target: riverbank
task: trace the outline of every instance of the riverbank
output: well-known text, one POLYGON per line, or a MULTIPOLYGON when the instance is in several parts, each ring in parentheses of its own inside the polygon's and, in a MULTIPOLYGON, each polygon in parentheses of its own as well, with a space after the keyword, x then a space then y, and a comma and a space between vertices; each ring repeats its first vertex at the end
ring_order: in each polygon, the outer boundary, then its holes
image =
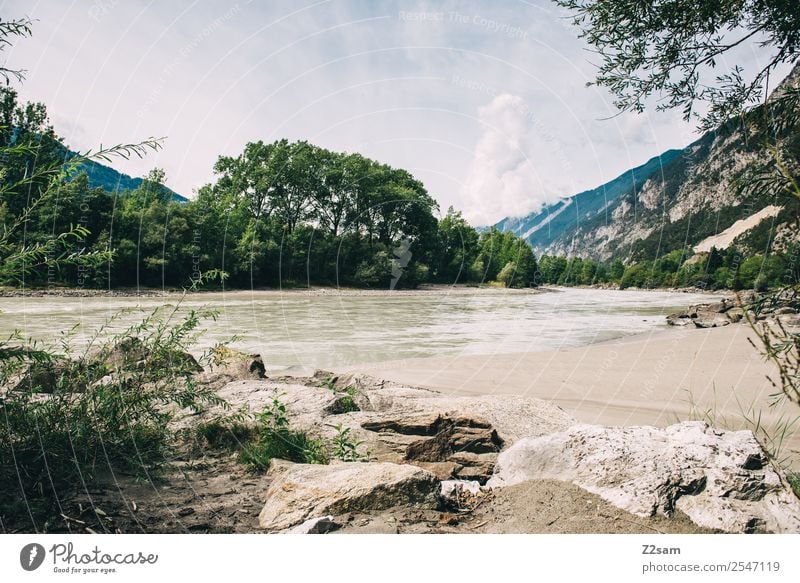
MULTIPOLYGON (((766 376, 776 377, 773 365, 764 361, 749 340, 755 336, 746 323, 711 329, 662 329, 616 340, 554 351, 407 359, 357 367, 361 372, 391 381, 439 390, 452 395, 502 395, 540 398, 559 405, 581 422, 606 425, 652 425, 662 427, 680 420, 702 418, 717 426, 733 428, 749 428, 743 417, 760 415, 762 427, 768 432, 775 432, 781 421, 800 416, 800 409, 791 403, 776 409, 769 408, 770 396, 777 392, 766 376)), ((795 431, 785 438, 782 454, 792 457, 794 469, 800 468, 800 423, 795 431)))
POLYGON ((0 287, 0 297, 61 297, 94 298, 117 297, 121 298, 138 297, 152 298, 154 297, 177 298, 184 295, 199 296, 215 294, 222 294, 234 297, 292 295, 325 296, 392 296, 436 294, 470 294, 492 292, 506 292, 510 294, 525 294, 542 293, 556 288, 507 288, 497 285, 453 284, 425 284, 413 289, 376 289, 330 286, 236 289, 212 289, 192 290, 145 288, 123 288, 106 290, 83 288, 38 288, 25 289, 0 287))
POLYGON ((621 289, 617 286, 604 284, 568 286, 544 285, 533 288, 506 288, 500 285, 486 284, 424 284, 412 289, 374 289, 334 286, 313 286, 273 288, 184 290, 176 288, 125 288, 103 289, 63 287, 21 289, 12 287, 0 287, 0 297, 66 297, 91 298, 118 297, 122 298, 135 297, 155 297, 176 298, 185 294, 189 295, 224 294, 233 296, 294 294, 316 296, 340 295, 345 296, 366 296, 436 294, 466 294, 501 291, 513 294, 526 294, 568 290, 598 290, 628 292, 669 292, 702 295, 712 295, 733 294, 733 290, 709 290, 695 287, 679 288, 644 288, 630 287, 621 289))

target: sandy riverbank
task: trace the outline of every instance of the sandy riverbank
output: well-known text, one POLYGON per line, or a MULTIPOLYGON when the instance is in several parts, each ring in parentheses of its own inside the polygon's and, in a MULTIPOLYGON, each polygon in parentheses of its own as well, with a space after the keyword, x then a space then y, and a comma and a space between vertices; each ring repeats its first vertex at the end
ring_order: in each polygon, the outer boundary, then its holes
MULTIPOLYGON (((715 425, 733 428, 745 427, 741 414, 754 408, 768 428, 775 428, 781 413, 790 417, 800 416, 800 408, 788 403, 777 411, 769 408, 769 396, 777 391, 765 376, 775 373, 747 340, 754 333, 744 324, 712 329, 685 328, 664 330, 584 347, 545 352, 462 356, 412 359, 358 367, 360 372, 386 379, 463 395, 500 394, 532 396, 555 402, 582 422, 611 425, 665 425, 709 412, 715 425)), ((792 454, 794 468, 800 467, 800 430, 786 440, 785 454, 792 454)))

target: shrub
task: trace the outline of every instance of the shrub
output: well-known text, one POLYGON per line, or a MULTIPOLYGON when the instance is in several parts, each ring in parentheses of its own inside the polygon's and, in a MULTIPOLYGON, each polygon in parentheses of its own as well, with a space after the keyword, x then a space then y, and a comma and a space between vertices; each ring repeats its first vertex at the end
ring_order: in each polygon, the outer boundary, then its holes
POLYGON ((4 486, 0 492, 0 517, 5 525, 28 518, 37 530, 47 530, 45 519, 78 484, 85 487, 101 473, 109 472, 147 476, 169 458, 178 437, 170 425, 179 410, 187 408, 198 412, 208 405, 227 406, 212 390, 197 383, 193 376, 198 364, 186 351, 195 341, 199 322, 213 313, 192 311, 177 321, 177 308, 159 308, 137 324, 103 342, 93 341, 76 357, 69 334, 62 339, 60 352, 53 347, 39 347, 32 343, 16 346, 6 343, 4 356, 0 361, 0 481, 4 486))

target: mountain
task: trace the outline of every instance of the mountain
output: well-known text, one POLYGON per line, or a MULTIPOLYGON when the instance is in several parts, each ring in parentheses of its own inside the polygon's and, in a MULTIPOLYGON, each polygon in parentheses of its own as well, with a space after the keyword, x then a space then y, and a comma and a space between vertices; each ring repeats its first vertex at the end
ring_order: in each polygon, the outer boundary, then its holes
MULTIPOLYGON (((81 169, 87 173, 89 181, 90 187, 99 187, 109 192, 122 192, 138 188, 142 183, 144 179, 137 177, 132 177, 103 164, 96 162, 88 162, 81 165, 81 169)), ((178 202, 188 202, 187 198, 179 194, 164 186, 165 191, 171 194, 173 199, 178 202)))
MULTIPOLYGON (((528 240, 538 254, 563 255, 605 260, 616 258, 627 260, 653 259, 672 250, 687 246, 703 250, 713 241, 726 246, 734 242, 753 251, 763 252, 766 245, 786 243, 790 235, 789 222, 797 220, 798 204, 787 196, 779 200, 762 191, 744 191, 736 186, 743 177, 769 161, 769 154, 763 146, 764 137, 755 130, 733 122, 723 128, 707 133, 682 150, 670 150, 596 188, 569 197, 522 218, 505 218, 495 226, 500 229, 513 231, 528 240)), ((800 64, 796 66, 772 95, 789 87, 800 87, 800 64)), ((796 126, 785 139, 798 141, 799 136, 796 126)))
POLYGON ((628 171, 609 182, 591 190, 586 191, 546 206, 540 211, 519 219, 511 218, 504 219, 495 225, 499 230, 512 231, 524 238, 540 253, 563 247, 564 241, 568 241, 586 225, 594 222, 609 223, 621 198, 628 193, 637 191, 652 176, 660 172, 676 158, 682 154, 683 150, 670 150, 649 160, 644 164, 628 171))

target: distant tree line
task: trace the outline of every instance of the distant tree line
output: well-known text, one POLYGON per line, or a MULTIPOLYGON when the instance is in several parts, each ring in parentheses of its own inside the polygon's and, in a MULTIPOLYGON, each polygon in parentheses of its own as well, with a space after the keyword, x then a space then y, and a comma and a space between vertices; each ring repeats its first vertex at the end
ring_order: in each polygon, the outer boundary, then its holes
POLYGON ((696 287, 708 289, 755 289, 761 291, 799 284, 800 280, 800 243, 794 241, 784 251, 767 254, 748 254, 734 245, 722 251, 712 247, 710 252, 695 254, 690 248, 674 250, 655 260, 646 260, 625 264, 619 260, 604 262, 574 257, 546 256, 540 257, 536 283, 570 286, 611 284, 623 288, 669 288, 696 287))
POLYGON ((492 230, 479 233, 451 208, 439 221, 437 203, 410 173, 355 154, 333 152, 304 141, 249 142, 239 156, 221 156, 214 167, 216 181, 199 189, 195 199, 186 203, 176 202, 164 186, 165 172, 156 169, 134 190, 115 193, 91 187, 85 171, 76 173, 58 185, 57 196, 35 205, 52 176, 37 176, 32 170, 40 163, 68 155, 66 147, 50 125, 42 104, 19 105, 14 89, 3 86, 0 90, 0 146, 4 146, 0 216, 5 225, 16 221, 24 214, 24 228, 12 234, 12 244, 21 247, 49 240, 77 225, 89 232, 76 245, 76 251, 112 251, 113 259, 95 268, 32 269, 26 273, 25 286, 62 285, 88 287, 181 287, 213 268, 226 272, 229 286, 246 288, 306 285, 340 285, 380 288, 413 287, 424 282, 453 283, 495 282, 516 288, 533 284, 537 266, 533 251, 519 236, 492 230))

